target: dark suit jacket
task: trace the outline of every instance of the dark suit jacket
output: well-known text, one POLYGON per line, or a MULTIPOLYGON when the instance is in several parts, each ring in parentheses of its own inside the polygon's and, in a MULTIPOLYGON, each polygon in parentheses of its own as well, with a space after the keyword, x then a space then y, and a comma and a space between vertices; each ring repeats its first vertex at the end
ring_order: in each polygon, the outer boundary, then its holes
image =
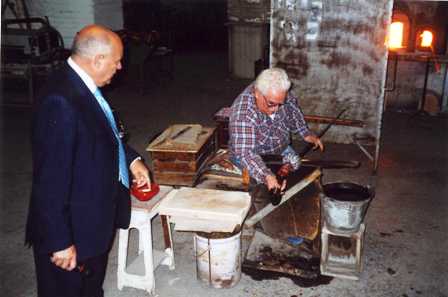
MULTIPOLYGON (((67 248, 72 244, 76 245, 79 261, 105 252, 109 248, 117 227, 127 228, 130 220, 130 203, 129 190, 122 186, 118 179, 118 144, 110 125, 100 106, 85 84, 72 68, 66 64, 51 77, 38 98, 35 110, 32 129, 33 177, 32 191, 27 226, 26 241, 40 253, 50 253, 67 248)), ((125 145, 126 156, 128 165, 138 156, 134 151, 125 145)))

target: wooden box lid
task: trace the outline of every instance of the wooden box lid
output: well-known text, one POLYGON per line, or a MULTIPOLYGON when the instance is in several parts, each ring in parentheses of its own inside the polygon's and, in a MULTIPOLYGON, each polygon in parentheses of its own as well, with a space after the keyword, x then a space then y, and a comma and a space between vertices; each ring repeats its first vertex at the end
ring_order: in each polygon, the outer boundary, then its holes
POLYGON ((176 153, 180 152, 191 153, 197 153, 207 141, 216 129, 212 127, 202 127, 201 125, 193 124, 177 124, 169 127, 160 135, 147 146, 146 150, 150 152, 167 152, 176 153))

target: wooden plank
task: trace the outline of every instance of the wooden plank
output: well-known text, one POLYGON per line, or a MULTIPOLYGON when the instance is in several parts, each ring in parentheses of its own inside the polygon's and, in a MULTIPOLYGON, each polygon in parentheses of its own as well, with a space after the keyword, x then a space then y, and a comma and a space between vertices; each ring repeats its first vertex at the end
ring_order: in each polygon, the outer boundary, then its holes
POLYGON ((188 172, 195 173, 198 167, 197 162, 195 161, 180 161, 175 159, 163 160, 154 159, 156 160, 153 160, 153 167, 154 171, 163 172, 163 171, 184 172, 188 172))
POLYGON ((160 204, 159 211, 160 215, 168 215, 172 221, 176 222, 178 218, 184 221, 184 219, 201 220, 208 220, 234 223, 235 226, 242 223, 251 205, 251 198, 247 192, 235 191, 228 191, 208 189, 201 189, 195 188, 183 187, 177 191, 175 195, 169 196, 160 204))
POLYGON ((321 170, 317 169, 301 181, 288 190, 286 192, 283 196, 279 204, 275 206, 270 203, 246 221, 246 226, 251 227, 255 225, 259 221, 287 201, 296 194, 316 179, 321 175, 321 170))
MULTIPOLYGON (((265 233, 273 238, 281 239, 285 240, 289 237, 302 237, 313 241, 313 248, 319 245, 320 207, 320 195, 322 191, 319 178, 317 178, 295 194, 280 207, 275 208, 261 219, 260 223, 265 233)), ((256 211, 260 211, 271 204, 269 193, 261 187, 256 191, 252 192, 253 205, 256 211)), ((292 188, 305 178, 316 169, 309 167, 302 167, 288 176, 288 187, 292 188)))
MULTIPOLYGON (((318 236, 320 228, 320 192, 318 184, 320 182, 316 180, 302 190, 280 207, 271 212, 260 221, 263 231, 271 237, 285 240, 289 237, 301 237, 312 241, 319 238, 318 236)), ((259 210, 263 208, 261 201, 257 201, 254 205, 255 209, 259 210)))
POLYGON ((158 172, 154 171, 153 173, 154 177, 156 183, 163 185, 173 185, 194 186, 195 182, 197 178, 196 173, 187 173, 183 174, 178 172, 158 172))
POLYGON ((161 219, 163 232, 164 237, 165 249, 170 248, 172 248, 171 244, 170 233, 170 229, 169 231, 170 226, 168 222, 167 216, 163 215, 161 215, 161 219))
POLYGON ((193 152, 175 151, 168 152, 168 151, 163 152, 157 151, 152 151, 154 152, 150 152, 150 155, 153 160, 158 159, 158 160, 167 161, 171 160, 190 161, 196 161, 197 157, 197 152, 193 152))

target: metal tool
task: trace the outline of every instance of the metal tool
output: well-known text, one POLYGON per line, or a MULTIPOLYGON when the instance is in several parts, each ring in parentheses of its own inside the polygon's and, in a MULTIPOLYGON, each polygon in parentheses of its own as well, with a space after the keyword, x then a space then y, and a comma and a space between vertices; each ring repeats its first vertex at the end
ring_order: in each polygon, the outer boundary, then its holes
MULTIPOLYGON (((348 108, 344 108, 346 109, 341 110, 337 116, 337 117, 332 120, 317 136, 320 138, 322 138, 327 131, 335 124, 342 115, 348 108)), ((298 155, 302 158, 313 148, 314 144, 310 143, 307 143, 307 144, 298 155)))
MULTIPOLYGON (((315 159, 301 159, 301 166, 317 167, 325 169, 332 169, 353 168, 357 168, 362 164, 358 161, 354 160, 345 160, 329 159, 325 160, 315 159)), ((283 165, 283 161, 281 156, 277 155, 263 155, 262 157, 263 161, 269 164, 274 165, 283 165)))
POLYGON ((317 167, 325 169, 333 169, 352 168, 358 168, 362 164, 358 161, 352 160, 314 160, 302 159, 301 161, 301 165, 304 166, 308 166, 317 167))

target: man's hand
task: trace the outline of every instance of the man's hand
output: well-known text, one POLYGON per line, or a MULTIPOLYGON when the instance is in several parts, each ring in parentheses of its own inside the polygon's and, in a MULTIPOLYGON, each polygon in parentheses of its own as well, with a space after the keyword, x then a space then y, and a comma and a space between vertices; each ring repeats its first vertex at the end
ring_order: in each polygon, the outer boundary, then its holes
POLYGON ((273 175, 268 175, 266 178, 266 186, 267 186, 269 191, 275 189, 280 189, 280 191, 283 191, 286 187, 286 180, 283 181, 282 185, 279 184, 277 178, 273 175))
POLYGON ((314 148, 315 150, 318 146, 321 151, 325 150, 324 149, 324 147, 319 137, 318 137, 314 135, 309 135, 305 137, 304 138, 304 139, 306 142, 314 144, 313 150, 314 148))
POLYGON ((141 187, 145 185, 150 189, 151 187, 151 183, 149 175, 149 170, 141 160, 135 160, 135 161, 131 163, 130 168, 133 178, 133 182, 137 183, 137 187, 141 187))
POLYGON ((66 249, 59 251, 53 253, 51 257, 51 262, 55 264, 57 266, 65 270, 70 271, 74 269, 77 265, 77 261, 76 260, 77 254, 76 249, 74 245, 72 245, 66 249))

